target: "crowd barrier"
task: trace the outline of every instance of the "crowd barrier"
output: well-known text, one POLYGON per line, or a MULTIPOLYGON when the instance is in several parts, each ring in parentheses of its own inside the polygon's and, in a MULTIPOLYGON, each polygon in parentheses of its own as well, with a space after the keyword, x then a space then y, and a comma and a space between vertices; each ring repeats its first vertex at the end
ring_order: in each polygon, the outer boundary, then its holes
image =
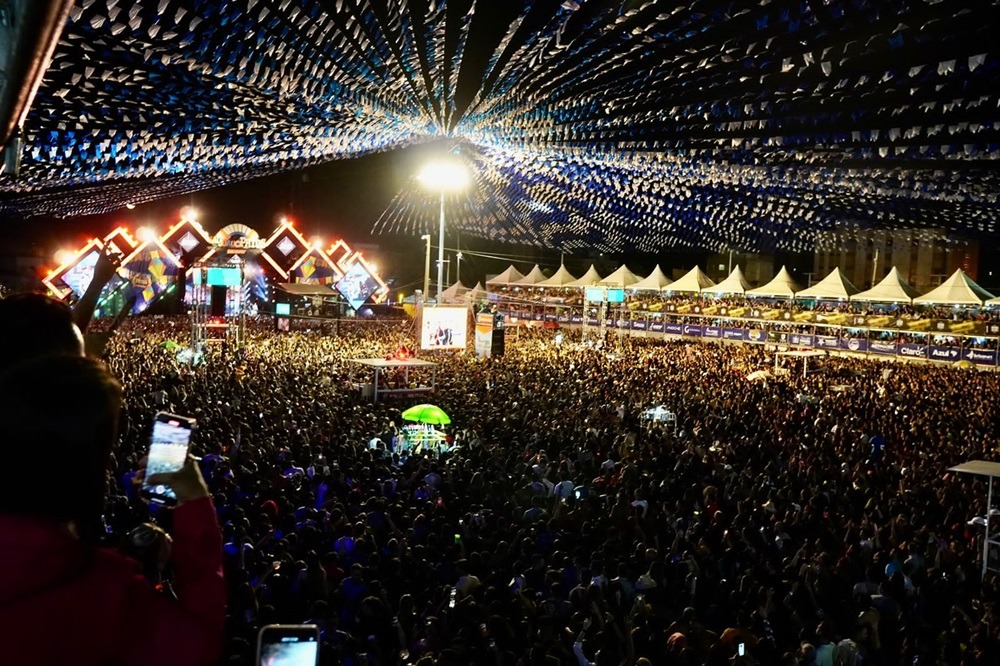
MULTIPOLYGON (((920 331, 806 323, 795 321, 731 319, 695 314, 682 315, 638 316, 633 312, 623 316, 619 312, 604 321, 604 330, 624 332, 645 337, 683 338, 736 341, 752 344, 774 344, 800 348, 850 352, 869 355, 948 362, 967 361, 977 365, 996 367, 1000 358, 1000 337, 963 335, 948 331, 920 331)), ((562 325, 576 325, 601 328, 601 319, 576 313, 531 312, 501 308, 511 323, 526 322, 547 322, 562 325)))

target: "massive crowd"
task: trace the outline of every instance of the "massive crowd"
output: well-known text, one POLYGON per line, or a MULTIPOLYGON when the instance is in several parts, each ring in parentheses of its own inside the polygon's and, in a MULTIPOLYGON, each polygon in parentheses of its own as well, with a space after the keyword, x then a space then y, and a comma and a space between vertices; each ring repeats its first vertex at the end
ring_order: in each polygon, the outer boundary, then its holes
POLYGON ((270 333, 262 323, 241 353, 214 351, 197 367, 182 365, 162 343, 184 334, 170 319, 143 318, 127 321, 106 346, 106 363, 123 384, 121 436, 111 462, 105 541, 131 552, 163 595, 171 595, 172 570, 162 551, 166 536, 145 522, 170 527, 170 512, 155 513, 136 495, 153 414, 160 409, 197 418, 195 445, 223 532, 227 600, 225 664, 251 664, 256 632, 264 624, 312 622, 322 627, 322 663, 378 666, 483 664, 497 666, 677 664, 846 665, 996 664, 1000 658, 996 577, 979 573, 984 495, 981 483, 946 472, 951 465, 973 458, 995 459, 1000 441, 1000 374, 830 357, 821 372, 748 382, 747 374, 774 366, 765 349, 616 338, 600 349, 543 332, 510 334, 505 356, 481 361, 471 354, 437 353, 439 390, 432 400, 451 415, 455 451, 441 458, 394 454, 388 447, 411 400, 371 403, 355 387, 365 378, 346 359, 383 356, 412 341, 408 325, 376 322, 344 327, 336 337, 323 332, 270 333), (676 422, 643 421, 642 411, 662 404, 677 415, 676 422))

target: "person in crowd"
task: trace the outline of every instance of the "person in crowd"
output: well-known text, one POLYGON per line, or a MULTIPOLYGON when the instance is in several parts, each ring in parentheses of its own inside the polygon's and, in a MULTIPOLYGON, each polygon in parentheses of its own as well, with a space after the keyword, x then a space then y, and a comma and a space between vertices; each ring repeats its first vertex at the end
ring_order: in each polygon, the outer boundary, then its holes
POLYGON ((0 319, 13 325, 4 333, 26 351, 20 363, 8 363, 0 376, 0 438, 7 458, 0 470, 0 620, 6 662, 22 664, 214 664, 221 648, 225 604, 220 533, 211 499, 197 466, 191 460, 180 471, 154 480, 171 486, 179 501, 173 520, 174 546, 170 561, 175 573, 176 601, 157 592, 140 574, 136 562, 98 544, 108 536, 104 519, 108 506, 109 471, 114 467, 122 388, 100 362, 83 357, 74 325, 57 306, 34 298, 0 304, 0 319), (31 331, 23 322, 44 323, 35 337, 18 340, 17 335, 31 331))

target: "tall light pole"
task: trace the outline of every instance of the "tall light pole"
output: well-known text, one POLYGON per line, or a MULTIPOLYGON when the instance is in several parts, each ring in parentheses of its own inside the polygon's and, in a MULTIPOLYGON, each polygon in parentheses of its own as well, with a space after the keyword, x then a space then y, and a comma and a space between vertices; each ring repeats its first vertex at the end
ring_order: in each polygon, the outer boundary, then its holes
POLYGON ((462 251, 458 251, 456 255, 457 264, 456 275, 456 282, 459 283, 461 282, 461 276, 460 272, 461 268, 461 264, 463 257, 462 251))
POLYGON ((445 197, 448 192, 459 192, 469 184, 469 173, 463 165, 454 158, 429 163, 418 173, 418 178, 427 188, 440 192, 439 239, 437 277, 437 303, 440 304, 442 299, 444 274, 445 214, 445 197))
POLYGON ((431 234, 423 234, 421 239, 426 241, 424 278, 423 283, 422 303, 426 303, 428 296, 429 289, 431 248, 431 234))

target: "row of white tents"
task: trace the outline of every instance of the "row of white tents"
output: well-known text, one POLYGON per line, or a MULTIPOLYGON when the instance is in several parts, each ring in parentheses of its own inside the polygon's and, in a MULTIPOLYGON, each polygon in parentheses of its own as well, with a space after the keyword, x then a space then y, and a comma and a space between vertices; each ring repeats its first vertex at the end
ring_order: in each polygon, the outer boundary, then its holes
MULTIPOLYGON (((891 303, 953 305, 967 306, 1000 305, 1000 300, 974 282, 963 270, 959 269, 939 286, 922 296, 910 285, 895 267, 877 284, 868 290, 861 291, 850 282, 839 268, 808 288, 802 288, 791 276, 784 266, 769 283, 753 289, 739 267, 734 268, 728 277, 716 284, 697 265, 676 281, 671 281, 658 266, 645 278, 632 273, 624 264, 607 277, 601 277, 593 264, 582 277, 576 278, 562 265, 551 277, 546 278, 538 264, 528 274, 522 274, 512 265, 500 274, 486 281, 486 288, 575 288, 596 287, 619 288, 635 291, 657 291, 675 293, 698 293, 713 297, 738 296, 765 298, 891 303)), ((458 282, 443 293, 450 299, 465 297, 474 300, 485 297, 481 283, 471 290, 458 282)))

